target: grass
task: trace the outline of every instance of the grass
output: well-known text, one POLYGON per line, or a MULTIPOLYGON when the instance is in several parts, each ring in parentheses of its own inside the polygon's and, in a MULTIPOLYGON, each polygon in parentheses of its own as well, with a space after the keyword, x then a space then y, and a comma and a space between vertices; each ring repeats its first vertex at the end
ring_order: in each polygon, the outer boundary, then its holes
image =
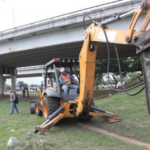
MULTIPOLYGON (((29 92, 29 96, 39 96, 39 91, 32 91, 34 92, 29 92)), ((23 95, 22 92, 17 92, 17 94, 22 96, 23 95)), ((27 96, 27 93, 25 93, 26 95, 24 96, 27 96)))
MULTIPOLYGON (((45 136, 34 134, 32 132, 35 126, 39 125, 43 122, 43 118, 38 116, 29 114, 29 103, 26 101, 20 101, 18 105, 19 110, 20 114, 9 115, 11 107, 10 102, 1 102, 0 105, 0 150, 13 150, 17 147, 21 147, 25 150, 37 150, 36 142, 39 141, 41 146, 44 150, 58 150, 56 149, 63 150, 100 150, 98 149, 105 150, 121 150, 119 149, 126 150, 144 150, 144 148, 135 145, 129 144, 95 132, 90 131, 78 125, 76 119, 64 119, 50 130, 50 134, 45 136), (21 142, 13 147, 6 147, 8 141, 11 136, 15 137, 21 142), (10 130, 16 130, 13 132, 10 130)), ((99 100, 95 100, 95 104, 101 108, 105 108, 110 111, 117 111, 120 115, 123 120, 122 122, 114 123, 108 123, 104 122, 101 118, 93 118, 88 124, 96 127, 100 127, 119 134, 127 137, 131 137, 137 139, 141 141, 150 142, 149 135, 149 127, 150 123, 146 105, 145 94, 143 91, 142 93, 135 97, 129 97, 122 93, 111 97, 99 100)))
MULTIPOLYGON (((92 118, 94 119, 90 122, 88 124, 93 126, 103 128, 108 130, 112 132, 114 132, 123 136, 134 138, 138 140, 146 142, 150 142, 149 134, 150 120, 148 113, 147 106, 146 98, 145 95, 145 91, 142 92, 136 96, 129 96, 124 93, 121 93, 108 98, 106 98, 99 100, 95 100, 95 105, 99 107, 107 110, 113 112, 117 112, 122 119, 122 122, 114 123, 108 123, 104 122, 101 118, 92 118)), ((136 90, 132 91, 135 92, 135 91, 136 90)))

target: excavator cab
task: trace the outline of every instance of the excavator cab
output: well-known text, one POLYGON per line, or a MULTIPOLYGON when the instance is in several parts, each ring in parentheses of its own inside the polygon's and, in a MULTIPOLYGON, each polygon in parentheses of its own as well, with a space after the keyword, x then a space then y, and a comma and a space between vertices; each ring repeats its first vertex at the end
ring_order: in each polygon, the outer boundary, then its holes
MULTIPOLYGON (((75 101, 76 97, 80 96, 78 91, 77 93, 75 89, 69 89, 68 93, 69 94, 65 95, 62 87, 63 85, 59 82, 59 78, 60 74, 59 69, 61 67, 65 67, 67 72, 69 71, 69 74, 73 75, 74 73, 75 77, 79 84, 79 76, 75 67, 79 65, 79 59, 73 58, 54 58, 43 66, 43 72, 44 82, 44 86, 42 81, 40 92, 40 96, 39 101, 30 102, 30 112, 34 112, 37 114, 35 115, 42 116, 42 114, 45 120, 48 118, 49 114, 50 115, 58 109, 63 102, 75 101), (49 69, 51 69, 50 72, 52 73, 49 73, 49 69), (49 81, 48 79, 49 77, 49 81)), ((73 84, 75 83, 70 83, 73 84)))
MULTIPOLYGON (((59 78, 60 74, 61 74, 59 70, 60 67, 65 67, 66 71, 71 75, 73 75, 74 73, 75 78, 77 81, 78 84, 79 82, 79 74, 77 73, 76 66, 79 66, 79 60, 75 58, 74 59, 72 58, 64 58, 66 59, 58 58, 54 58, 43 66, 43 72, 45 87, 45 89, 49 87, 53 88, 53 90, 54 90, 58 93, 63 97, 63 100, 68 99, 67 97, 68 97, 67 95, 74 95, 78 96, 79 91, 78 89, 77 93, 75 89, 69 89, 68 94, 65 96, 62 95, 64 95, 64 91, 62 87, 64 86, 61 82, 60 84, 59 78), (49 68, 51 68, 53 70, 51 74, 48 73, 49 68), (47 85, 47 78, 49 78, 48 83, 47 85)), ((71 83, 71 84, 75 84, 72 80, 71 83)), ((76 85, 76 86, 80 87, 77 85, 76 85)))

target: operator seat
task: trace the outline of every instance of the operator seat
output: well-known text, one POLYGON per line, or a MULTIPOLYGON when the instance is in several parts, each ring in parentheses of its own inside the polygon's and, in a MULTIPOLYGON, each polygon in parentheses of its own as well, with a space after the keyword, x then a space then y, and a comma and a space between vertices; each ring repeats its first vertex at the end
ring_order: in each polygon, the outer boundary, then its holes
POLYGON ((74 95, 78 94, 76 91, 76 89, 69 89, 69 95, 74 95))
MULTIPOLYGON (((78 88, 78 92, 76 92, 76 89, 70 89, 69 87, 69 92, 68 90, 69 95, 75 95, 79 94, 79 86, 78 88)), ((61 93, 65 94, 64 93, 63 87, 62 89, 63 84, 60 84, 61 93)))

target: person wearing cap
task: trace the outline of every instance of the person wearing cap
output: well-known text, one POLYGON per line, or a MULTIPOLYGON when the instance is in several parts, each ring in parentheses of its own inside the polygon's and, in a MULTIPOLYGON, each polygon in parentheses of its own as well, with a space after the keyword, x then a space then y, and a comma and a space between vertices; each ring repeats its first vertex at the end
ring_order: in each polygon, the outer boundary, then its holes
POLYGON ((14 94, 13 91, 10 91, 10 101, 12 102, 11 113, 9 114, 13 114, 14 113, 14 109, 16 109, 16 112, 19 113, 16 103, 14 102, 16 98, 15 92, 14 94))
POLYGON ((78 86, 70 83, 73 81, 73 82, 77 82, 73 76, 72 76, 68 73, 66 71, 64 67, 61 67, 60 69, 61 75, 59 77, 60 84, 61 83, 64 85, 62 87, 64 91, 65 96, 67 94, 68 94, 69 89, 76 89, 77 93, 78 91, 78 86))

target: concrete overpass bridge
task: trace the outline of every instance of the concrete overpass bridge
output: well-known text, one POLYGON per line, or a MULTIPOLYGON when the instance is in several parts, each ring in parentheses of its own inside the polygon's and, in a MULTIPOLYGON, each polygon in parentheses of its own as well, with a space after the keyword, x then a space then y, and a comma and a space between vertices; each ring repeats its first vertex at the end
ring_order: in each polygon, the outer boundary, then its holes
MULTIPOLYGON (((16 77, 18 78, 27 77, 42 77, 43 67, 43 65, 39 65, 37 66, 33 66, 25 67, 21 67, 17 68, 17 73, 16 77)), ((49 69, 48 72, 50 73, 51 72, 55 72, 53 70, 49 69)))
MULTIPOLYGON (((12 87, 15 91, 15 82, 16 76, 15 71, 16 67, 22 67, 27 66, 40 65, 44 64, 54 57, 78 57, 80 51, 84 40, 83 36, 83 32, 84 32, 82 23, 83 21, 83 16, 86 14, 90 15, 93 19, 100 20, 111 16, 115 14, 122 14, 137 8, 142 0, 129 0, 127 1, 114 2, 109 4, 96 6, 94 7, 78 11, 55 17, 44 20, 15 28, 1 32, 0 33, 0 90, 0 94, 4 93, 3 92, 3 74, 11 74, 12 83, 12 87)), ((120 57, 135 56, 135 47, 131 46, 126 47, 126 49, 120 44, 118 47, 120 57)), ((131 15, 130 17, 124 19, 109 26, 110 28, 115 29, 126 30, 128 27, 131 19, 131 15)), ((106 44, 102 42, 99 46, 97 58, 107 58, 106 44)), ((116 57, 114 52, 112 49, 111 53, 111 57, 116 57)), ((86 22, 87 27, 91 23, 89 19, 86 22)), ((140 26, 140 23, 137 23, 136 29, 140 26)))
MULTIPOLYGON (((34 66, 22 67, 16 68, 16 70, 15 75, 16 73, 16 78, 20 78, 33 77, 42 77, 43 67, 43 65, 37 65, 39 66, 34 66)), ((11 75, 9 74, 4 74, 3 77, 4 80, 12 78, 11 77, 11 75)), ((52 73, 55 71, 51 69, 50 70, 49 68, 48 73, 52 73)))
MULTIPOLYGON (((16 69, 16 77, 18 78, 33 77, 42 77, 43 69, 43 65, 37 65, 39 66, 34 66, 20 67, 16 69)), ((11 75, 10 74, 6 74, 2 77, 5 79, 10 79, 11 77, 11 75)), ((52 69, 48 69, 47 73, 54 73, 54 70, 52 69)), ((73 69, 73 71, 78 73, 79 73, 79 71, 76 67, 76 71, 73 69)))
MULTIPOLYGON (((43 65, 37 65, 39 66, 35 66, 21 67, 17 68, 15 74, 16 74, 16 78, 20 78, 33 77, 42 77, 43 69, 43 65)), ((11 74, 3 74, 3 86, 4 92, 6 88, 5 85, 6 80, 11 78, 11 74)), ((50 69, 46 72, 50 73, 54 73, 54 70, 52 69, 50 69)), ((7 69, 7 68, 8 67, 4 68, 7 69)))

